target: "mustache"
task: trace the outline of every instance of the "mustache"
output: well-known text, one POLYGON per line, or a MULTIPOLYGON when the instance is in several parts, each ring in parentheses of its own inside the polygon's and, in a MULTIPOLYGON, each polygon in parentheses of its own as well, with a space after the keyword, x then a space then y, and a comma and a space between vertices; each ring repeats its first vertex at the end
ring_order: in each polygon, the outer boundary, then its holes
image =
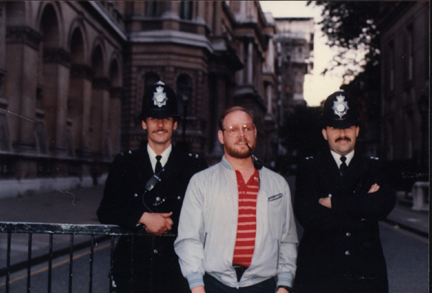
POLYGON ((351 142, 351 139, 347 137, 341 137, 337 139, 336 139, 335 143, 336 142, 340 141, 345 140, 349 142, 351 142))

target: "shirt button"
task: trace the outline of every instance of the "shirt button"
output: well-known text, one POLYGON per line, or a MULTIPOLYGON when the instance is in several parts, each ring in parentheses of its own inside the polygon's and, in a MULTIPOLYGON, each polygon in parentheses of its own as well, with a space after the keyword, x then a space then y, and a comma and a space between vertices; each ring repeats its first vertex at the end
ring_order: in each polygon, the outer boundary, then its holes
POLYGON ((351 233, 347 232, 346 235, 348 237, 352 236, 351 235, 351 233))
POLYGON ((345 250, 345 255, 349 256, 350 254, 351 253, 347 250, 346 252, 345 250))
POLYGON ((153 254, 157 254, 158 252, 158 250, 156 248, 153 252, 155 253, 153 254))
POLYGON ((138 194, 136 193, 135 192, 134 197, 138 197, 138 194))

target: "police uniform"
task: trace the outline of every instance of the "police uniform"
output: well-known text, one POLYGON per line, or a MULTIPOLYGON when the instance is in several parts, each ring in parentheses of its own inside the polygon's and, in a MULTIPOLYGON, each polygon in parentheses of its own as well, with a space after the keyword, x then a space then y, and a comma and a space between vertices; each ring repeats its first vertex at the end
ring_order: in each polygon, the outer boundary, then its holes
MULTIPOLYGON (((159 175, 159 180, 150 191, 146 191, 146 184, 154 174, 146 146, 137 150, 124 152, 116 156, 111 166, 104 191, 104 195, 97 213, 100 222, 106 224, 116 224, 128 229, 136 231, 143 228, 136 225, 144 212, 164 213, 173 212, 171 218, 174 224, 170 233, 177 233, 178 220, 183 199, 190 178, 196 173, 207 167, 206 162, 198 156, 185 153, 173 147, 166 163, 159 175)), ((175 238, 162 236, 148 237, 135 237, 132 244, 131 237, 121 236, 114 252, 112 274, 118 288, 118 292, 148 292, 151 288, 155 292, 189 292, 187 281, 183 278, 178 263, 178 259, 174 251, 173 245, 175 238)), ((146 90, 143 99, 143 109, 139 118, 151 117, 162 118, 177 116, 177 105, 174 92, 166 85, 157 84, 146 90), (160 103, 165 104, 159 108, 160 103), (161 92, 167 94, 161 96, 161 92)))
MULTIPOLYGON (((391 211, 395 204, 395 195, 393 191, 388 185, 378 158, 366 158, 355 153, 342 177, 339 168, 329 149, 314 156, 304 159, 299 165, 296 186, 294 209, 295 215, 304 229, 298 252, 296 277, 294 285, 294 293, 306 293, 327 292, 338 293, 375 292, 379 293, 388 292, 388 286, 386 265, 380 241, 378 221, 386 217, 391 211), (318 203, 319 199, 327 196, 331 197, 331 209, 325 207, 318 203), (368 194, 369 189, 376 183, 380 186, 379 191, 368 194)), ((358 118, 354 99, 345 92, 337 92, 328 98, 325 103, 323 112, 324 124, 340 128, 345 128, 358 123, 358 118)))

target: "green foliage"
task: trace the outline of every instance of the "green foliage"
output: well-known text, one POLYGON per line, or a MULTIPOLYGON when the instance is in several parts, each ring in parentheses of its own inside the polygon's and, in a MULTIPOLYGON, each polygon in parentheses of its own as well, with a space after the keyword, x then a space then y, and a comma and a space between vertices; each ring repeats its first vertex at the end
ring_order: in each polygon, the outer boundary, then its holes
POLYGON ((376 26, 380 11, 380 1, 308 1, 308 6, 312 3, 317 6, 322 6, 321 16, 323 17, 319 23, 321 26, 321 31, 328 37, 327 45, 338 48, 339 52, 333 59, 333 66, 324 70, 323 74, 337 67, 342 66, 346 68, 345 76, 356 74, 354 66, 369 64, 377 65, 379 56, 379 33, 376 26), (361 63, 353 58, 349 57, 349 53, 361 52, 366 53, 361 63))

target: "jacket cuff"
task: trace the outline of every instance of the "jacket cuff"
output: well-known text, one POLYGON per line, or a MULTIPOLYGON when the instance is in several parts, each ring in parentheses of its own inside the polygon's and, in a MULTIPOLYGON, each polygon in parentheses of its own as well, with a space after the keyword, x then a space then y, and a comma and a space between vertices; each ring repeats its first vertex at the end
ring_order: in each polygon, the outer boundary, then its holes
POLYGON ((292 287, 293 280, 293 276, 291 273, 287 272, 285 273, 279 273, 277 276, 277 286, 285 286, 292 287))
POLYGON ((189 284, 190 288, 191 289, 195 287, 202 286, 204 286, 203 275, 202 275, 199 273, 194 273, 187 276, 186 277, 187 280, 189 284))

